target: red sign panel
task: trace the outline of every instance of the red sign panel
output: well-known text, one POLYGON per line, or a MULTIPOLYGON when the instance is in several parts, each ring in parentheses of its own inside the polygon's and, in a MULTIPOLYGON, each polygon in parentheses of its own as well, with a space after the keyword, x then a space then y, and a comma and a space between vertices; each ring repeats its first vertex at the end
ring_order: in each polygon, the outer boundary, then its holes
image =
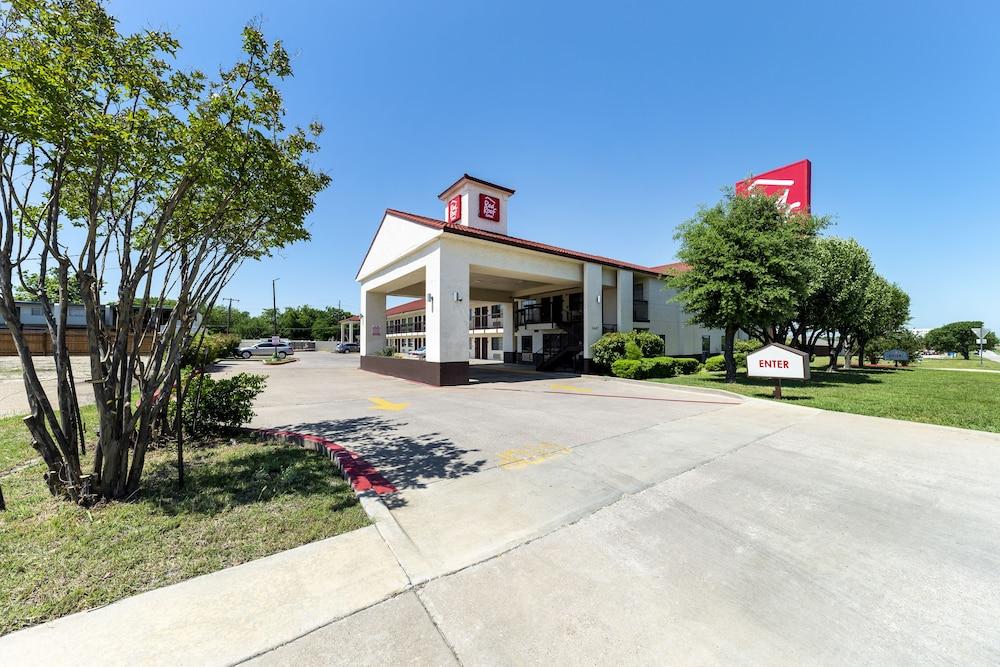
POLYGON ((500 202, 499 198, 480 193, 479 198, 479 217, 485 219, 496 222, 500 222, 500 202))
POLYGON ((802 160, 749 178, 736 183, 736 194, 744 195, 751 191, 759 191, 769 196, 778 195, 781 202, 786 205, 790 213, 803 212, 809 212, 811 203, 811 164, 809 160, 802 160))
POLYGON ((456 195, 448 202, 446 220, 449 224, 455 222, 461 219, 461 207, 462 209, 461 195, 456 195))

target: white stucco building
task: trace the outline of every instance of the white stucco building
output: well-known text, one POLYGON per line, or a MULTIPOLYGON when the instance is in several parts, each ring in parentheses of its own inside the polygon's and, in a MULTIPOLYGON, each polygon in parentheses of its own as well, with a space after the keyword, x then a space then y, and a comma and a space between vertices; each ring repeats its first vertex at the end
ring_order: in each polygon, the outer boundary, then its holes
POLYGON ((688 356, 716 353, 721 349, 722 330, 710 330, 692 325, 661 279, 668 273, 687 269, 679 263, 650 267, 528 240, 508 234, 508 204, 514 190, 465 175, 439 194, 445 213, 443 221, 387 208, 356 277, 361 286, 361 368, 437 384, 456 384, 468 381, 468 358, 478 356, 476 345, 489 345, 489 358, 533 365, 541 371, 564 367, 590 372, 593 344, 607 331, 647 330, 664 338, 667 355, 688 356), (426 355, 425 360, 376 357, 401 332, 390 332, 385 299, 388 295, 405 296, 424 301, 421 313, 426 355), (483 315, 483 335, 475 336, 476 315, 483 315))

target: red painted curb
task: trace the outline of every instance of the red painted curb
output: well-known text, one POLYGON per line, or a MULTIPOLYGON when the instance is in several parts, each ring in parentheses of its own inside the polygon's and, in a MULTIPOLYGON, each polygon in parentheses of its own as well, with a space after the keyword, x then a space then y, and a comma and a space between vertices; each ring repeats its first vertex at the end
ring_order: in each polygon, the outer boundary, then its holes
POLYGON ((358 492, 371 490, 380 495, 395 493, 397 489, 371 464, 355 453, 334 442, 317 435, 272 429, 251 429, 252 433, 258 437, 273 438, 303 446, 311 445, 318 451, 325 451, 333 462, 337 465, 354 490, 358 492))

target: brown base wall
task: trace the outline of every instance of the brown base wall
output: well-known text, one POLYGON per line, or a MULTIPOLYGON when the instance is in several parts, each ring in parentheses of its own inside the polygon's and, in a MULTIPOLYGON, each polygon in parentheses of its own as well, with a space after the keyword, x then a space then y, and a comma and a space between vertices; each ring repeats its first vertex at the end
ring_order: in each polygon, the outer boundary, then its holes
POLYGON ((469 379, 469 365, 467 361, 437 363, 424 360, 374 356, 361 356, 361 369, 371 372, 419 382, 435 386, 449 386, 467 384, 469 379))

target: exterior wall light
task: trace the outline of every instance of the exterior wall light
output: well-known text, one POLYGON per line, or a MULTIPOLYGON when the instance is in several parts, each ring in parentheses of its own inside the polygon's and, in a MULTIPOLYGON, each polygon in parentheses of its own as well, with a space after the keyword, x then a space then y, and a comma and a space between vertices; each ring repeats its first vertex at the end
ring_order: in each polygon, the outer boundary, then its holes
POLYGON ((598 304, 602 303, 602 295, 598 294, 597 296, 596 294, 596 301, 598 304))
POLYGON ((426 301, 429 303, 433 303, 434 299, 433 294, 431 293, 427 293, 426 297, 426 301))
POLYGON ((454 300, 457 302, 461 302, 462 298, 459 292, 457 291, 455 292, 454 293, 454 300))

